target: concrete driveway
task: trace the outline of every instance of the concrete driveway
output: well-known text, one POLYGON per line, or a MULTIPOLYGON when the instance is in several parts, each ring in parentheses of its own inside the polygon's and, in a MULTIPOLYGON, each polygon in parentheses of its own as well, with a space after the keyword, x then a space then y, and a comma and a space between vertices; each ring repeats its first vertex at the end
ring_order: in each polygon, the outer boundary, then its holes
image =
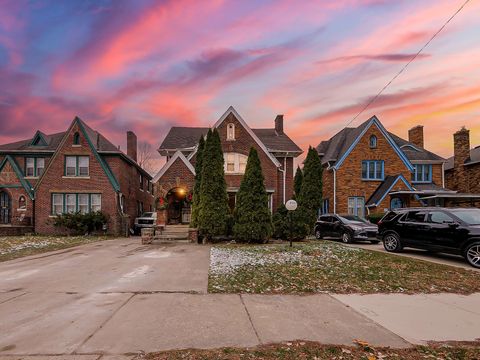
POLYGON ((411 345, 405 338, 414 343, 426 340, 467 340, 476 338, 480 313, 470 310, 471 304, 478 303, 478 295, 463 297, 455 295, 416 298, 403 295, 340 295, 318 294, 309 296, 271 295, 207 294, 210 247, 186 244, 143 246, 138 238, 107 241, 21 259, 0 263, 0 359, 74 359, 85 360, 132 359, 136 353, 186 348, 210 348, 230 346, 244 347, 273 342, 307 340, 330 344, 351 345, 354 339, 361 339, 375 346, 407 347, 411 345), (419 319, 419 315, 426 314, 424 327, 419 327, 417 332, 412 332, 409 325, 419 319), (411 301, 418 305, 414 309, 411 301))
POLYGON ((106 241, 55 252, 0 263, 0 359, 16 359, 33 357, 38 360, 58 356, 64 359, 132 358, 129 354, 189 347, 206 348, 230 346, 252 346, 268 342, 301 339, 340 344, 351 344, 355 338, 361 338, 373 344, 400 347, 410 346, 406 341, 335 299, 326 294, 302 297, 294 296, 265 296, 230 294, 207 294, 210 246, 186 245, 142 246, 138 238, 106 241))

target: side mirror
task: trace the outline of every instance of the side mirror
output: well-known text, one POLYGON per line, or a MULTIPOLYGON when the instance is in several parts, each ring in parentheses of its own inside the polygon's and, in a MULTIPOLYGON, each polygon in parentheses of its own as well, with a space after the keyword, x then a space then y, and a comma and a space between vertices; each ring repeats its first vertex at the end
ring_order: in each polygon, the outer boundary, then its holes
POLYGON ((457 228, 461 225, 457 222, 449 222, 447 223, 450 228, 457 228))

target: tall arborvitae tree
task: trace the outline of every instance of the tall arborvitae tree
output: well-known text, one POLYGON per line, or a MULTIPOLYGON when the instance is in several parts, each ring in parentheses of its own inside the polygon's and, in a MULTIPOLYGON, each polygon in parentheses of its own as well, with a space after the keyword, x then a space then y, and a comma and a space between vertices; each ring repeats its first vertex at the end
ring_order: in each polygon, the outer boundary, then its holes
POLYGON ((265 242, 271 235, 273 230, 272 225, 271 213, 268 206, 268 196, 265 187, 264 178, 260 161, 256 149, 252 147, 249 154, 245 172, 237 195, 234 216, 234 220, 233 233, 237 241, 246 242, 265 242))
POLYGON ((192 212, 191 216, 191 220, 190 227, 198 227, 198 218, 200 199, 200 190, 202 174, 203 158, 204 149, 205 145, 205 141, 203 136, 201 136, 198 145, 196 154, 195 171, 195 182, 193 192, 192 212))
POLYGON ((198 228, 201 235, 209 239, 215 236, 226 235, 228 222, 230 217, 230 210, 228 204, 228 199, 224 174, 224 161, 220 138, 216 129, 208 133, 203 154, 203 161, 201 182, 200 189, 200 203, 198 217, 198 228))
POLYGON ((301 189, 298 198, 299 207, 298 210, 302 216, 310 232, 312 232, 322 201, 322 173, 323 171, 320 158, 316 149, 309 147, 303 170, 303 179, 301 189))
POLYGON ((295 198, 297 199, 300 193, 303 180, 303 173, 299 166, 298 166, 295 174, 294 181, 294 190, 295 198))

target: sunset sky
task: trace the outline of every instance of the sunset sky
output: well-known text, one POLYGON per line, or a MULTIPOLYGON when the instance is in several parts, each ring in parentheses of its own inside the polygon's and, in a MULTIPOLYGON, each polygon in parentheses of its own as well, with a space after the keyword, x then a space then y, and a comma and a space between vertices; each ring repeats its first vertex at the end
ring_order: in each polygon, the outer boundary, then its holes
MULTIPOLYGON (((317 144, 340 130, 403 66, 462 4, 465 0, 419 0, 255 1, 141 1, 42 1, 0 0, 0 144, 31 137, 37 129, 49 133, 64 131, 76 114, 125 150, 125 131, 134 130, 140 139, 157 148, 171 126, 212 126, 229 105, 233 105, 253 128, 272 127, 275 114, 285 114, 285 127, 288 134, 303 148, 317 144)), ((390 131, 405 138, 409 128, 420 123, 425 126, 426 147, 448 158, 452 153, 452 133, 464 125, 471 130, 471 146, 480 145, 480 0, 471 0, 463 10, 369 109, 352 124, 357 125, 375 114, 390 131)))

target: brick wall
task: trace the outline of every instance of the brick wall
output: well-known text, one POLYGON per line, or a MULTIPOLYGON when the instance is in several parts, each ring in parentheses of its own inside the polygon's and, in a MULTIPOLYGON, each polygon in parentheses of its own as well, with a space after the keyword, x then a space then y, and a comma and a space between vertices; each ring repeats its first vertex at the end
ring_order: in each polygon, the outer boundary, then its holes
MULTIPOLYGON (((387 140, 376 126, 371 126, 364 135, 337 171, 337 213, 344 213, 348 212, 348 198, 353 196, 364 197, 366 202, 382 181, 366 181, 362 180, 362 160, 384 160, 385 176, 402 174, 407 180, 411 179, 411 173, 387 140), (377 148, 371 149, 369 145, 369 137, 374 134, 377 138, 377 148)), ((333 193, 330 201, 333 212, 333 193)), ((332 171, 326 171, 323 173, 329 173, 332 171)))
POLYGON ((51 208, 52 210, 51 199, 52 193, 100 193, 102 197, 101 211, 109 215, 110 219, 108 225, 109 232, 115 233, 120 227, 121 220, 117 205, 117 195, 100 164, 96 159, 87 141, 80 130, 77 124, 74 124, 65 142, 57 149, 57 153, 46 168, 41 181, 36 189, 36 199, 35 203, 36 211, 36 232, 41 234, 62 233, 65 231, 56 228, 52 225, 51 208), (75 177, 69 178, 64 178, 65 155, 84 155, 89 156, 89 178, 84 178, 75 177), (75 132, 79 132, 80 136, 80 146, 73 145, 73 136, 75 132))
POLYGON ((155 185, 155 197, 162 197, 166 195, 172 188, 179 187, 185 188, 188 192, 193 190, 194 185, 195 181, 195 177, 185 164, 180 158, 177 158, 175 162, 171 165, 155 185))
POLYGON ((32 224, 33 218, 33 203, 29 196, 22 185, 10 163, 7 162, 0 173, 0 193, 3 192, 7 193, 10 199, 11 206, 10 215, 10 223, 13 225, 28 226, 32 224), (20 208, 19 201, 22 196, 25 200, 25 208, 20 208), (1 185, 7 186, 3 189, 1 185))

